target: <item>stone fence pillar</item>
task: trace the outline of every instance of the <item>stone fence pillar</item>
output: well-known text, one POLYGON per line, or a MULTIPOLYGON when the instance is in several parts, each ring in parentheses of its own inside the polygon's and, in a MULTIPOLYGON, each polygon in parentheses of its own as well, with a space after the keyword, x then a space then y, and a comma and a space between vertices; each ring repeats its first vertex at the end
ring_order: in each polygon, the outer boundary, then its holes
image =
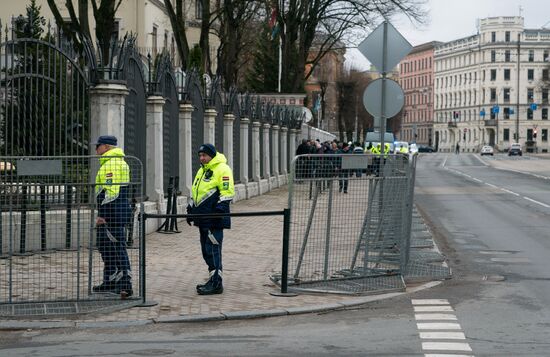
POLYGON ((272 158, 271 156, 272 164, 272 174, 278 178, 278 176, 280 172, 279 167, 280 167, 279 162, 279 131, 280 127, 277 125, 273 125, 272 128, 272 141, 273 139, 272 146, 272 158))
POLYGON ((124 132, 125 110, 125 100, 129 92, 124 82, 117 81, 111 82, 103 82, 90 89, 90 114, 91 126, 90 134, 92 143, 99 135, 113 135, 117 137, 119 147, 124 148, 124 132))
POLYGON ((261 160, 262 160, 264 164, 263 166, 263 170, 262 174, 265 179, 269 179, 270 175, 270 129, 271 125, 267 123, 264 123, 263 128, 263 142, 259 144, 264 146, 263 154, 261 160))
POLYGON ((215 130, 216 110, 215 110, 211 108, 207 108, 204 113, 204 143, 210 143, 215 146, 215 130))
POLYGON ((179 151, 179 155, 181 162, 179 166, 180 186, 183 194, 189 197, 191 194, 193 175, 192 168, 192 161, 194 157, 192 149, 192 119, 193 105, 190 103, 183 103, 179 105, 179 136, 180 140, 179 151))
POLYGON ((227 158, 228 164, 232 169, 234 161, 233 152, 233 128, 235 117, 232 113, 228 113, 224 115, 223 122, 224 127, 223 130, 223 144, 224 154, 227 158))
POLYGON ((260 165, 260 130, 261 122, 252 122, 252 158, 253 156, 252 163, 252 177, 254 181, 259 182, 261 178, 260 165))
POLYGON ((165 103, 165 99, 160 96, 151 96, 147 98, 146 121, 146 145, 147 151, 146 161, 147 159, 146 186, 145 191, 150 201, 158 202, 162 202, 164 197, 163 184, 163 107, 165 103))
POLYGON ((239 156, 240 162, 240 174, 241 182, 244 184, 248 183, 248 174, 249 170, 248 165, 248 158, 252 153, 249 152, 249 124, 250 122, 248 118, 241 118, 240 121, 240 158, 239 156))
POLYGON ((281 168, 280 172, 283 174, 287 174, 288 170, 288 145, 287 147, 288 139, 287 137, 288 133, 288 128, 283 126, 280 130, 280 139, 281 151, 280 149, 281 155, 281 168))
POLYGON ((289 151, 288 155, 289 159, 289 163, 292 165, 293 160, 296 154, 296 140, 297 130, 295 129, 290 129, 289 140, 289 151))

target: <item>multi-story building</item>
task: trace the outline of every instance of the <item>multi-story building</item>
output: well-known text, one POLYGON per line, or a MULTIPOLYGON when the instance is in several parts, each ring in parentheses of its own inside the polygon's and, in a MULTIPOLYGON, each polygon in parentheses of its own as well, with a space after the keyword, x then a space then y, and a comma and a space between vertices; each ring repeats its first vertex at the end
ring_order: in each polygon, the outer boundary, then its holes
POLYGON ((512 142, 520 142, 526 151, 548 152, 549 147, 548 136, 550 125, 548 118, 548 90, 550 38, 550 30, 542 29, 524 29, 524 19, 520 17, 493 17, 480 20, 478 34, 441 44, 435 48, 435 145, 444 151, 453 151, 458 143, 462 151, 476 152, 484 145, 493 145, 498 151, 506 150, 512 142))
POLYGON ((435 41, 423 44, 414 47, 411 51, 399 64, 399 82, 405 93, 405 102, 403 110, 401 127, 397 135, 400 140, 414 142, 431 146, 433 143, 433 124, 434 112, 433 108, 434 86, 434 47, 442 43, 435 41))
MULTIPOLYGON (((113 36, 120 38, 127 33, 137 34, 137 45, 144 56, 149 53, 154 54, 164 50, 169 51, 174 59, 176 64, 179 63, 174 35, 166 8, 163 0, 123 0, 115 15, 115 30, 113 36)), ((201 10, 201 1, 191 1, 186 3, 185 13, 187 14, 186 31, 190 48, 199 43, 200 36, 201 10)), ((3 25, 11 26, 12 18, 25 13, 25 9, 31 2, 23 0, 24 1, 4 1, 0 20, 3 25)), ((216 35, 210 34, 210 54, 214 72, 216 67, 216 53, 219 46, 219 40, 216 35)), ((41 14, 48 21, 55 24, 54 18, 46 0, 37 0, 37 5, 41 6, 41 14)), ((56 0, 60 13, 66 20, 70 19, 64 1, 56 0)), ((91 5, 89 5, 90 29, 93 37, 95 34, 95 22, 91 5)))

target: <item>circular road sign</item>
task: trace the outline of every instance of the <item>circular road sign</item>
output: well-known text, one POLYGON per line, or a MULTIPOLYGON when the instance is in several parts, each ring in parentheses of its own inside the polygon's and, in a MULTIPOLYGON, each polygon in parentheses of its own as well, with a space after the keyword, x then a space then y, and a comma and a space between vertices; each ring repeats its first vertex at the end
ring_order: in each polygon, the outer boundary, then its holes
MULTIPOLYGON (((385 91, 384 95, 385 95, 384 117, 390 118, 396 115, 402 108, 404 104, 404 94, 403 90, 398 83, 390 79, 386 79, 385 91)), ((382 85, 383 79, 379 78, 369 84, 365 90, 363 96, 363 104, 368 112, 375 117, 382 117, 382 85)))

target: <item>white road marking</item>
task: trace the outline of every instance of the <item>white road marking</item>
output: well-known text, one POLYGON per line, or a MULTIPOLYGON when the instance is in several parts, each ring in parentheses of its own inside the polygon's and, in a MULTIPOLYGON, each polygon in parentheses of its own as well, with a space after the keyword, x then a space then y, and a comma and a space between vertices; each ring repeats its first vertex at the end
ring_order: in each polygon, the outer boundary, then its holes
POLYGON ((473 180, 477 182, 481 182, 479 183, 484 182, 482 180, 475 178, 472 177, 473 180))
POLYGON ((461 330, 461 328, 460 324, 456 323, 417 323, 417 328, 420 330, 461 330))
POLYGON ((448 342, 422 342, 422 348, 425 350, 435 350, 458 351, 467 351, 471 352, 472 350, 468 343, 448 342))
POLYGON ((448 305, 449 303, 450 302, 446 299, 413 299, 411 300, 413 305, 448 305))
POLYGON ((457 319, 455 315, 451 314, 430 313, 426 313, 422 314, 415 314, 415 319, 418 320, 454 320, 456 321, 457 319))
POLYGON ((500 188, 501 190, 508 193, 516 196, 520 196, 520 195, 512 191, 508 190, 504 188, 500 188))
POLYGON ((490 260, 494 262, 517 263, 528 263, 531 261, 527 258, 521 257, 507 257, 505 258, 491 258, 490 260))
POLYGON ((544 203, 540 202, 525 196, 523 196, 523 198, 529 201, 542 206, 548 208, 550 208, 550 205, 548 205, 544 203))
POLYGON ((455 354, 426 354, 423 356, 428 357, 475 357, 471 355, 467 355, 459 354, 461 355, 455 354))
POLYGON ((495 185, 485 182, 485 185, 487 185, 493 188, 497 189, 500 188, 495 185))
POLYGON ((414 306, 414 311, 417 312, 452 312, 454 311, 452 307, 450 306, 414 306))
POLYGON ((420 338, 423 339, 442 339, 461 340, 465 340, 466 338, 464 333, 462 332, 420 332, 420 338))
POLYGON ((446 155, 444 160, 441 166, 441 167, 445 167, 446 162, 448 158, 448 155, 446 155))

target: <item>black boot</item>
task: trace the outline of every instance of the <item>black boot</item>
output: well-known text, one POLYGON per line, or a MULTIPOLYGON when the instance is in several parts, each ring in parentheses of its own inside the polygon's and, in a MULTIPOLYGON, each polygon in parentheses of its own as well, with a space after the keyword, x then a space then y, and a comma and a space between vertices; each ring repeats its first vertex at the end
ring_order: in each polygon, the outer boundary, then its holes
POLYGON ((222 294, 223 292, 223 286, 221 280, 216 283, 215 283, 210 280, 208 283, 203 286, 199 287, 197 287, 197 293, 200 295, 205 295, 222 294))

